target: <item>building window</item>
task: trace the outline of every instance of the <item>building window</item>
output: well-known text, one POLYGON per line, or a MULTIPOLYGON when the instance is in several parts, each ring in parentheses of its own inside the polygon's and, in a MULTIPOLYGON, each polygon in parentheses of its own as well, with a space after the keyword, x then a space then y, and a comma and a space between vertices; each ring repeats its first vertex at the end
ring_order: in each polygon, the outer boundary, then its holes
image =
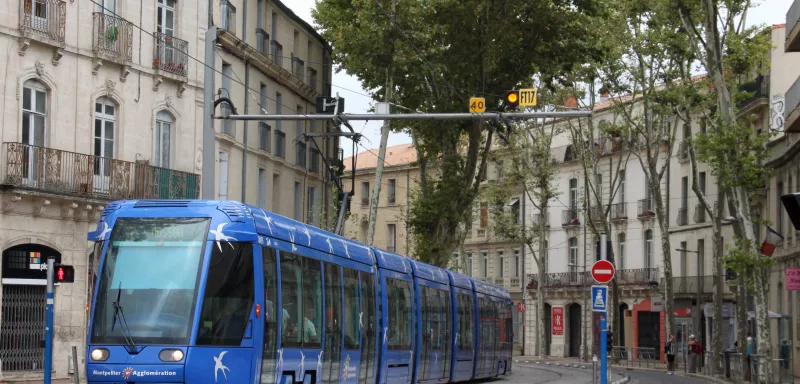
POLYGON ((480 251, 481 260, 480 271, 481 277, 487 278, 488 263, 488 251, 480 251))
POLYGON ((619 233, 618 236, 618 241, 617 264, 617 268, 621 270, 625 268, 625 246, 626 238, 625 233, 619 233))
POLYGON ((282 315, 288 315, 288 319, 283 319, 282 344, 285 347, 319 348, 322 340, 322 315, 323 311, 322 292, 321 265, 320 261, 300 256, 287 252, 280 252, 282 304, 283 308, 282 315))
POLYGON ((520 275, 520 250, 514 250, 514 277, 519 277, 520 275))
POLYGON ((218 200, 227 200, 228 184, 228 153, 223 151, 219 151, 218 170, 218 200))
POLYGON ((488 227, 488 203, 484 202, 480 202, 480 228, 484 228, 488 227))
POLYGON ((154 157, 156 166, 164 168, 170 168, 171 162, 171 141, 172 130, 174 122, 171 114, 165 111, 159 111, 156 117, 155 134, 155 143, 154 147, 156 152, 154 157))
POLYGON ((498 277, 504 277, 504 252, 502 251, 498 251, 497 254, 497 259, 496 270, 495 275, 498 277))
POLYGON ((388 308, 387 318, 390 332, 386 336, 388 340, 388 350, 407 350, 411 349, 412 331, 412 304, 411 287, 410 282, 392 278, 386 278, 386 284, 388 308))
MULTIPOLYGON (((47 104, 48 91, 42 84, 34 80, 29 80, 25 82, 23 90, 22 125, 22 144, 43 147, 47 144, 45 138, 46 134, 47 104)), ((28 154, 23 171, 23 177, 28 179, 37 180, 42 167, 40 163, 40 157, 35 155, 35 150, 29 149, 28 154)))
POLYGON ((466 265, 467 272, 466 270, 467 274, 468 275, 472 277, 473 275, 473 259, 472 254, 471 252, 467 252, 467 267, 466 265))
POLYGON ((302 221, 303 219, 302 211, 303 203, 302 185, 298 182, 294 182, 294 219, 298 221, 302 221))
POLYGON ((94 149, 95 163, 94 174, 97 176, 109 177, 111 165, 110 161, 114 156, 114 146, 116 115, 116 105, 109 97, 101 97, 96 100, 95 107, 94 136, 94 149))
POLYGON ((704 273, 705 265, 705 250, 704 239, 698 239, 697 242, 697 249, 698 253, 697 255, 698 259, 699 273, 700 276, 705 276, 705 271, 704 273))
POLYGON ((259 122, 259 149, 260 149, 266 152, 270 152, 270 145, 271 127, 265 122, 259 122))
POLYGON ((258 170, 258 206, 263 209, 267 209, 266 204, 266 195, 267 183, 266 170, 259 167, 258 170))
POLYGON ((316 92, 317 88, 317 72, 316 70, 312 68, 308 68, 307 71, 308 71, 308 75, 307 84, 312 90, 316 92))
POLYGON ((626 175, 625 170, 620 170, 619 173, 619 189, 618 194, 619 192, 619 197, 618 202, 622 204, 626 203, 625 192, 625 177, 626 175))
POLYGON ((704 194, 705 194, 706 190, 706 172, 699 172, 698 176, 699 186, 700 191, 704 194))
MULTIPOLYGON (((257 44, 257 50, 264 55, 267 56, 269 55, 269 50, 268 50, 270 42, 270 35, 264 30, 258 27, 256 32, 257 44)), ((261 4, 261 2, 258 3, 261 4)))
MULTIPOLYGON (((223 63, 222 66, 222 88, 226 91, 227 95, 231 95, 231 82, 233 75, 231 64, 223 63)), ((222 120, 221 125, 222 133, 226 134, 230 136, 235 136, 234 127, 235 122, 231 120, 222 120)), ((222 116, 227 117, 231 115, 232 111, 230 105, 227 103, 220 103, 220 109, 222 116)))
POLYGON ((645 261, 645 268, 653 268, 653 231, 649 229, 645 231, 645 258, 644 263, 645 261))
POLYGON ((396 252, 396 224, 389 224, 387 225, 388 235, 388 239, 387 249, 391 252, 395 253, 396 252))
POLYGON ((262 83, 260 84, 259 101, 259 105, 260 109, 262 109, 261 113, 268 113, 266 112, 268 96, 267 92, 268 92, 267 86, 262 83))
POLYGON ((280 174, 273 174, 272 181, 272 211, 276 213, 280 212, 279 208, 280 208, 280 174))
POLYGON ((578 241, 576 237, 572 237, 568 239, 569 251, 569 264, 570 268, 577 268, 578 264, 578 241))
POLYGON ((569 180, 569 199, 570 209, 575 210, 577 209, 578 197, 578 192, 577 179, 574 178, 569 180))
POLYGON ((369 196, 370 190, 370 183, 368 182, 362 182, 361 185, 361 204, 364 206, 368 206, 370 202, 369 196))
POLYGON ((174 36, 175 22, 176 0, 158 0, 157 21, 157 31, 167 36, 174 36))
POLYGON ((520 200, 515 198, 510 205, 511 209, 511 213, 513 218, 513 222, 515 225, 520 223, 520 200))
POLYGON ((236 8, 229 1, 225 0, 220 0, 221 8, 221 27, 229 32, 235 36, 236 34, 236 8))
POLYGON ((396 179, 388 179, 387 183, 387 187, 388 191, 387 196, 388 204, 395 204, 396 202, 396 179))
MULTIPOLYGON (((283 103, 282 102, 283 98, 281 93, 276 93, 275 115, 276 114, 282 114, 283 103)), ((282 131, 282 127, 281 120, 275 120, 274 124, 276 131, 282 131)))

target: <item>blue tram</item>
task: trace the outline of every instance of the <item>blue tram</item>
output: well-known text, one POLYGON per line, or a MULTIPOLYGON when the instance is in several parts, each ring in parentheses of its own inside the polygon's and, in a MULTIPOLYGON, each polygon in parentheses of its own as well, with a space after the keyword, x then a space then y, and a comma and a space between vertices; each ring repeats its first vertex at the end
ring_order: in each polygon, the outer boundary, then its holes
POLYGON ((512 356, 512 302, 505 289, 350 240, 254 207, 231 201, 138 200, 113 202, 104 209, 96 230, 87 235, 101 261, 92 301, 87 346, 87 378, 89 383, 424 383, 458 382, 510 374, 512 356))

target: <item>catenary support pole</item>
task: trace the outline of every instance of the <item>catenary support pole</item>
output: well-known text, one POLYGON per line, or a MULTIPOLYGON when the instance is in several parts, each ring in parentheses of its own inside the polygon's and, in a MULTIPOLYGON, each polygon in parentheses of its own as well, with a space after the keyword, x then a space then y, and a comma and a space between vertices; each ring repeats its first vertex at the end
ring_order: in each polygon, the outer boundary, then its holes
POLYGON ((205 36, 205 49, 204 90, 203 127, 202 142, 203 146, 202 153, 202 186, 201 197, 204 199, 214 199, 215 165, 216 139, 216 135, 212 116, 214 108, 214 80, 215 74, 214 69, 214 43, 216 39, 216 27, 213 25, 209 14, 209 26, 205 36))
POLYGON ((47 276, 46 299, 46 317, 45 340, 44 373, 44 384, 51 384, 52 362, 53 330, 54 282, 54 258, 51 257, 47 259, 47 276))

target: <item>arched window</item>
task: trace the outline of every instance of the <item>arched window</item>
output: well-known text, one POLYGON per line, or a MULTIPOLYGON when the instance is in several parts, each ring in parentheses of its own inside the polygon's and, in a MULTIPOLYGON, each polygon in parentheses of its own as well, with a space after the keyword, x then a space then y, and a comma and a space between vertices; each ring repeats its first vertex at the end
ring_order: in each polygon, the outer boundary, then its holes
POLYGON ((653 231, 649 229, 645 231, 645 256, 644 260, 645 264, 644 268, 653 268, 653 231))
POLYGON ((116 104, 109 98, 104 96, 97 99, 95 105, 94 134, 93 153, 96 157, 94 175, 110 176, 110 159, 114 159, 114 146, 117 111, 116 104))
MULTIPOLYGON (((22 144, 29 146, 45 147, 46 143, 48 104, 48 90, 43 84, 35 80, 26 80, 23 86, 22 119, 22 144)), ((23 177, 32 180, 38 180, 38 176, 41 171, 42 166, 37 148, 25 147, 23 155, 26 159, 23 169, 23 177)))
POLYGON ((626 238, 625 233, 619 233, 618 236, 618 250, 617 254, 618 256, 616 261, 617 263, 617 269, 621 270, 625 268, 625 246, 626 238))
POLYGON ((171 162, 171 155, 172 135, 174 123, 174 119, 170 113, 166 111, 161 111, 156 114, 154 146, 154 164, 159 167, 170 168, 171 162))

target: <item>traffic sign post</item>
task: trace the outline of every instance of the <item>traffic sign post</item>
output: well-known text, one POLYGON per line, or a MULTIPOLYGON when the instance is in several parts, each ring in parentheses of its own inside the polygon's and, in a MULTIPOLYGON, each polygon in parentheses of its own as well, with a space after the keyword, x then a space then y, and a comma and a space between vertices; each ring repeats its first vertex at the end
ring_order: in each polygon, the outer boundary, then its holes
POLYGON ((614 265, 610 262, 606 260, 599 260, 593 264, 591 271, 592 276, 594 280, 598 283, 603 284, 610 282, 613 278, 615 274, 615 269, 614 265))
POLYGON ((605 316, 603 316, 600 321, 600 362, 600 384, 607 384, 608 380, 607 367, 607 342, 606 338, 607 328, 607 321, 605 316))

